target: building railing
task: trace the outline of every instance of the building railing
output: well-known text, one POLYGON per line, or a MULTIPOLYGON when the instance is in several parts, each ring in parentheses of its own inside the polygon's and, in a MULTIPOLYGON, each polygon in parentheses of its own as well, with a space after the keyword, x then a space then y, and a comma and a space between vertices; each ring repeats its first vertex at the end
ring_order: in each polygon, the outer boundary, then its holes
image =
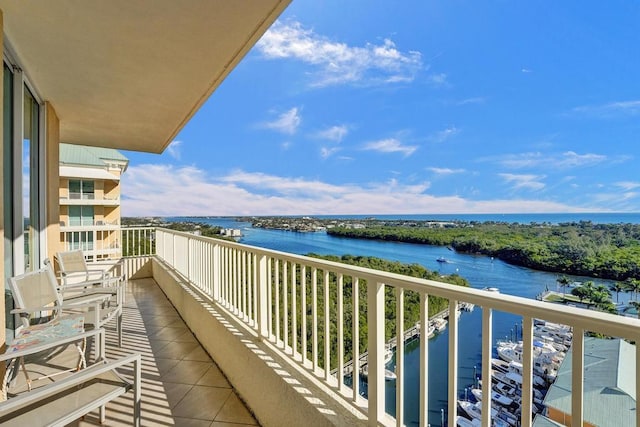
MULTIPOLYGON (((591 332, 640 342, 640 321, 595 311, 452 285, 276 251, 164 229, 137 228, 123 230, 124 254, 132 256, 156 255, 182 275, 205 295, 228 310, 263 338, 275 344, 285 355, 339 393, 356 408, 367 413, 370 425, 404 425, 405 378, 404 347, 405 300, 409 293, 418 294, 420 303, 419 329, 427 332, 430 318, 428 299, 430 295, 449 299, 449 313, 456 313, 461 303, 471 303, 482 309, 482 378, 491 378, 493 346, 492 321, 495 311, 522 315, 523 368, 521 426, 532 426, 534 338, 534 319, 541 319, 573 327, 571 425, 583 425, 584 385, 584 332, 591 332), (385 311, 392 311, 396 319, 396 419, 385 413, 385 311), (351 359, 355 362, 354 372, 358 372, 362 351, 367 351, 368 382, 365 399, 357 381, 336 373, 344 372, 351 359), (389 308, 385 287, 392 289, 396 305, 389 308), (360 313, 366 312, 367 327, 360 323, 360 313)), ((447 425, 457 426, 459 327, 458 317, 452 314, 449 318, 448 358, 447 425)), ((429 356, 426 333, 420 336, 419 390, 420 426, 428 425, 429 356)), ((491 426, 491 399, 482 399, 482 426, 491 426)), ((491 381, 482 381, 482 396, 491 396, 491 381)), ((636 346, 636 372, 640 372, 640 355, 636 346)), ((640 396, 640 381, 636 381, 636 396, 640 396)), ((640 411, 636 411, 636 425, 640 426, 640 411)))
POLYGON ((71 201, 90 201, 94 204, 94 202, 118 202, 121 198, 118 196, 104 195, 97 197, 95 193, 85 193, 71 192, 64 196, 60 197, 60 199, 63 203, 71 201))

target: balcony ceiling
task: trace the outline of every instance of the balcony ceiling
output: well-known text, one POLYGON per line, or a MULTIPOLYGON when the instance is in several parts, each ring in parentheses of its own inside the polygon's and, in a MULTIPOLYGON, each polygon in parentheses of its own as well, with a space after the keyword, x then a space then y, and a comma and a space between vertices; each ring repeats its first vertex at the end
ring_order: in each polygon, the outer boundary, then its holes
POLYGON ((4 31, 12 48, 40 96, 53 105, 60 120, 60 140, 70 143, 158 153, 163 151, 187 122, 286 7, 291 0, 138 0, 82 1, 0 0, 4 21, 4 31))

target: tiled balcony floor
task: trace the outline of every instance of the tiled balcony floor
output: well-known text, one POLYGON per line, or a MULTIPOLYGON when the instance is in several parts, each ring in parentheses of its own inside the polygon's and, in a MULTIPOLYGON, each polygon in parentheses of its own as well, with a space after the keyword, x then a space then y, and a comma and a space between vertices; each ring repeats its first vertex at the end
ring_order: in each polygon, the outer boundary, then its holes
MULTIPOLYGON (((217 366, 199 344, 153 279, 129 280, 123 319, 123 348, 117 348, 115 331, 107 330, 107 357, 115 358, 124 353, 139 352, 142 356, 142 426, 237 427, 258 424, 248 409, 238 397, 217 366)), ((107 420, 105 425, 112 426, 131 425, 131 393, 107 405, 107 420)), ((99 425, 97 414, 76 422, 72 426, 84 426, 99 425)))

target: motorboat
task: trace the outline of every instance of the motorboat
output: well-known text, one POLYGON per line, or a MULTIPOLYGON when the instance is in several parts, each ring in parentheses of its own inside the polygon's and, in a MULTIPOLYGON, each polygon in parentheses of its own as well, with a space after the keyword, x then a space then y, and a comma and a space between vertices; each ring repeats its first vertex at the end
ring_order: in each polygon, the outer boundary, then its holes
MULTIPOLYGON (((397 378, 396 373, 388 369, 384 369, 384 374, 385 380, 390 381, 395 381, 397 378)), ((368 379, 368 364, 365 364, 361 369, 361 373, 363 377, 368 379)))
POLYGON ((431 323, 435 329, 436 332, 441 332, 445 330, 446 329, 447 321, 443 318, 436 318, 431 321, 431 323))
POLYGON ((449 263, 449 260, 443 257, 438 257, 436 260, 437 262, 442 263, 449 263))
POLYGON ((481 427, 481 421, 478 419, 469 419, 461 416, 457 416, 456 419, 456 423, 458 427, 481 427))
MULTIPOLYGON (((511 406, 514 402, 514 400, 492 389, 491 395, 492 401, 501 405, 507 407, 511 406)), ((482 401, 482 390, 478 388, 474 388, 470 391, 478 401, 482 401)))
MULTIPOLYGON (((494 358, 491 360, 492 368, 495 372, 499 372, 505 374, 508 372, 514 372, 522 376, 524 372, 522 364, 518 362, 514 361, 507 362, 503 360, 494 358)), ((543 387, 547 386, 547 382, 541 376, 534 373, 533 376, 533 385, 537 387, 543 387)))

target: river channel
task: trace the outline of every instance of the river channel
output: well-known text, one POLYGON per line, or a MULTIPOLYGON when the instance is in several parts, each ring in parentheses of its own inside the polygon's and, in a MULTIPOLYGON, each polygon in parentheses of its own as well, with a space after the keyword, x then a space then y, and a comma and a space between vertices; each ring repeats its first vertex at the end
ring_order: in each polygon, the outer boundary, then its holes
MULTIPOLYGON (((197 221, 223 227, 240 229, 243 235, 239 243, 303 255, 310 253, 325 255, 352 255, 373 256, 405 263, 417 263, 429 269, 446 274, 457 273, 469 281, 473 288, 496 287, 503 293, 530 298, 534 297, 546 289, 557 290, 557 274, 542 272, 511 265, 491 257, 461 254, 444 247, 332 237, 323 232, 303 233, 253 228, 250 223, 238 222, 229 218, 167 218, 171 221, 197 221), (440 263, 435 260, 440 257, 446 258, 449 263, 440 263)), ((429 340, 429 424, 440 427, 442 418, 447 416, 447 385, 448 329, 429 340)), ((471 312, 462 312, 459 323, 459 396, 464 397, 466 390, 474 384, 474 373, 481 371, 481 310, 477 309, 471 312)), ((420 358, 418 341, 405 344, 405 425, 419 425, 419 362, 420 358)), ((512 337, 520 330, 521 318, 507 313, 493 312, 493 335, 496 340, 512 337)), ((389 380, 386 384, 387 412, 395 416, 395 383, 389 380)), ((593 280, 584 277, 570 276, 573 281, 593 280)), ((596 284, 610 285, 610 281, 596 280, 596 284)), ((620 293, 620 301, 627 301, 628 295, 620 293)))

